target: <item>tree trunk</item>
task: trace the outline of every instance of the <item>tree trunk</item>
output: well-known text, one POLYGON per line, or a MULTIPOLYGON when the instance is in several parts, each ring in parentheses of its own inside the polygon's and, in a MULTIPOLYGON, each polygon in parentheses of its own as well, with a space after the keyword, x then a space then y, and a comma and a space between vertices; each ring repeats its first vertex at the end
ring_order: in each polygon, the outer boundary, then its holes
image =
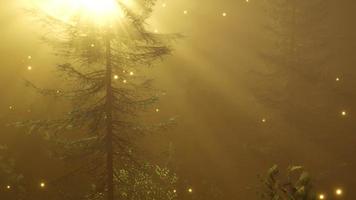
POLYGON ((106 118, 106 152, 107 156, 106 161, 106 173, 107 195, 107 200, 114 200, 114 184, 113 177, 114 179, 113 172, 113 125, 112 118, 113 102, 112 79, 112 71, 111 48, 111 40, 109 35, 107 35, 105 39, 106 51, 106 112, 105 110, 106 118))
POLYGON ((298 63, 298 59, 297 50, 298 50, 296 34, 297 28, 297 4, 296 0, 294 0, 290 3, 292 3, 292 17, 291 21, 292 25, 291 34, 291 42, 290 46, 291 54, 292 61, 291 59, 293 69, 295 70, 299 68, 300 67, 296 65, 300 64, 298 63))

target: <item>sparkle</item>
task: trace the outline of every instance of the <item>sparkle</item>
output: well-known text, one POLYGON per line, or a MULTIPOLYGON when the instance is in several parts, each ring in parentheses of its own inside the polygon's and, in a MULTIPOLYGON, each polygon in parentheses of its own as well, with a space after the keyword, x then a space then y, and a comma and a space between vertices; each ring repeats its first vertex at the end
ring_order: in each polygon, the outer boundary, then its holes
POLYGON ((192 193, 193 191, 192 187, 191 189, 190 187, 188 190, 189 193, 192 193))
POLYGON ((44 188, 46 186, 45 182, 41 182, 40 185, 41 188, 44 188))
POLYGON ((221 16, 226 17, 227 15, 227 13, 225 12, 221 14, 223 15, 221 16))
POLYGON ((132 76, 134 75, 134 72, 130 72, 129 75, 132 76))
POLYGON ((177 190, 175 189, 174 188, 173 193, 177 193, 177 190))
POLYGON ((187 12, 189 11, 185 10, 183 12, 185 15, 189 13, 187 12))
POLYGON ((120 77, 118 75, 114 75, 114 79, 116 80, 120 77))
POLYGON ((124 82, 126 85, 127 81, 128 80, 123 80, 123 84, 124 82))
POLYGON ((14 106, 9 106, 10 111, 11 110, 14 110, 14 106))
POLYGON ((95 44, 92 44, 89 46, 94 47, 95 47, 95 44))
POLYGON ((335 80, 338 82, 341 80, 338 76, 335 80))
POLYGON ((30 60, 31 58, 32 60, 32 56, 31 56, 26 57, 30 60))
POLYGON ((28 66, 27 69, 28 70, 30 70, 28 71, 32 70, 32 66, 28 66))
POLYGON ((158 108, 156 108, 155 111, 158 112, 161 110, 158 108))
POLYGON ((319 197, 319 199, 323 200, 324 198, 325 200, 325 195, 324 194, 320 194, 319 197))
POLYGON ((62 91, 59 90, 57 90, 56 93, 58 94, 62 91))
POLYGON ((262 118, 261 122, 262 121, 264 123, 268 122, 267 121, 267 119, 266 118, 262 118))
POLYGON ((340 189, 336 189, 335 194, 336 192, 336 195, 340 196, 340 195, 344 194, 343 193, 342 189, 338 188, 340 189))
POLYGON ((342 116, 346 116, 347 114, 347 112, 346 111, 342 111, 341 114, 342 116))
POLYGON ((6 189, 11 189, 11 187, 12 186, 8 185, 7 184, 6 189))

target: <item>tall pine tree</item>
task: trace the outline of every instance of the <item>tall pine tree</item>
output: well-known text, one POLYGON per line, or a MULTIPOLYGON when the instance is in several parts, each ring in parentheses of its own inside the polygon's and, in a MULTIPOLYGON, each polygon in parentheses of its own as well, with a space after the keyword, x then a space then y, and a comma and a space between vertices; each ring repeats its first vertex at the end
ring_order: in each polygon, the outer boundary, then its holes
MULTIPOLYGON (((95 190, 88 198, 95 199, 134 199, 128 197, 138 197, 137 192, 155 193, 141 199, 174 199, 173 189, 166 188, 165 193, 157 192, 157 186, 147 185, 156 178, 143 170, 157 170, 151 167, 140 167, 136 152, 136 141, 143 133, 164 127, 166 123, 155 125, 144 125, 140 119, 140 114, 146 110, 154 111, 153 105, 158 99, 158 92, 151 87, 152 81, 145 77, 145 68, 164 56, 169 55, 172 51, 168 43, 179 35, 156 34, 147 30, 145 24, 155 4, 156 0, 136 0, 134 9, 121 0, 116 0, 117 8, 122 11, 123 17, 110 19, 110 23, 98 25, 90 19, 79 14, 73 15, 70 19, 62 20, 50 15, 34 11, 48 32, 43 39, 54 48, 56 55, 60 56, 65 62, 56 66, 65 84, 64 88, 43 89, 30 82, 26 83, 45 95, 67 98, 72 102, 71 110, 61 118, 32 121, 21 123, 31 127, 30 131, 44 134, 50 138, 56 138, 57 143, 65 145, 58 153, 67 158, 73 158, 81 163, 79 168, 74 171, 71 176, 84 171, 89 172, 94 180, 95 190), (128 187, 125 183, 135 185, 132 180, 124 179, 126 173, 131 173, 135 180, 139 179, 144 182, 135 186, 140 189, 123 196, 124 188, 128 187), (66 132, 77 133, 75 140, 62 135, 66 132), (143 184, 146 183, 145 190, 143 184)), ((160 171, 159 178, 168 179, 170 184, 174 183, 175 178, 170 173, 163 176, 160 171)))

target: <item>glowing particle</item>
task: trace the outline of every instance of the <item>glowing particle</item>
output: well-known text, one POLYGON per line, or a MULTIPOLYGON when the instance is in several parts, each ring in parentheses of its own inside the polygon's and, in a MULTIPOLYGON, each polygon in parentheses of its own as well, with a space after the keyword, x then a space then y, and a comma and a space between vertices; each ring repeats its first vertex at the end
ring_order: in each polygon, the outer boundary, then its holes
POLYGON ((324 194, 320 194, 319 197, 319 199, 325 199, 325 195, 324 194))
POLYGON ((11 110, 14 110, 14 106, 9 106, 10 111, 11 110))
POLYGON ((44 188, 46 186, 45 182, 41 182, 40 185, 41 188, 44 188))
POLYGON ((189 11, 185 10, 183 12, 185 15, 189 13, 187 12, 189 11))
POLYGON ((120 77, 118 75, 114 75, 114 79, 116 80, 120 77))
POLYGON ((323 200, 324 198, 325 200, 325 195, 324 194, 320 194, 319 197, 319 199, 323 200))
POLYGON ((262 121, 264 123, 268 122, 267 121, 267 119, 266 118, 262 118, 261 122, 262 121))
POLYGON ((221 16, 226 17, 227 15, 227 13, 225 12, 221 14, 223 15, 221 16))
POLYGON ((94 47, 95 47, 95 44, 92 44, 89 46, 94 47))
POLYGON ((177 190, 175 189, 174 188, 173 193, 177 193, 177 190))
POLYGON ((127 81, 128 80, 123 80, 123 84, 124 82, 126 85, 127 81))
POLYGON ((250 0, 246 0, 247 4, 249 1, 250 0))
POLYGON ((30 60, 31 58, 32 60, 32 56, 31 56, 26 57, 30 60))
POLYGON ((158 108, 156 108, 155 111, 158 112, 161 110, 158 108))
POLYGON ((61 91, 60 90, 56 90, 56 93, 59 94, 60 94, 61 91))
POLYGON ((129 73, 131 77, 132 76, 134 75, 134 72, 131 72, 129 73))
POLYGON ((341 80, 338 76, 335 80, 338 82, 341 80))
POLYGON ((347 114, 347 112, 346 111, 342 111, 341 114, 342 116, 346 116, 347 114))
POLYGON ((11 189, 11 187, 12 186, 8 185, 7 184, 6 189, 11 189))
POLYGON ((192 193, 193 191, 192 187, 191 189, 190 187, 188 190, 189 193, 192 193))
POLYGON ((30 70, 28 71, 32 70, 32 66, 28 66, 27 69, 28 70, 30 70))
POLYGON ((158 33, 158 29, 155 29, 154 32, 157 33, 158 33))
POLYGON ((343 193, 342 189, 338 188, 340 189, 336 189, 335 194, 336 192, 336 195, 340 196, 340 195, 344 194, 343 193))

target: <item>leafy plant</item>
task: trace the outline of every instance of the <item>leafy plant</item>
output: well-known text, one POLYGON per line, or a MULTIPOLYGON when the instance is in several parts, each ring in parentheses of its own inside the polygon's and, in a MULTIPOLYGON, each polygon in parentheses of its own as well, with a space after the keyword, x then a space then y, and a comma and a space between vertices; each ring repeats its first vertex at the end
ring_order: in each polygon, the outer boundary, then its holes
POLYGON ((311 180, 309 173, 305 171, 302 166, 294 166, 288 167, 286 176, 284 179, 280 177, 280 171, 277 165, 275 165, 269 169, 265 177, 261 180, 264 188, 260 195, 262 199, 273 200, 317 200, 315 193, 313 192, 311 180))

